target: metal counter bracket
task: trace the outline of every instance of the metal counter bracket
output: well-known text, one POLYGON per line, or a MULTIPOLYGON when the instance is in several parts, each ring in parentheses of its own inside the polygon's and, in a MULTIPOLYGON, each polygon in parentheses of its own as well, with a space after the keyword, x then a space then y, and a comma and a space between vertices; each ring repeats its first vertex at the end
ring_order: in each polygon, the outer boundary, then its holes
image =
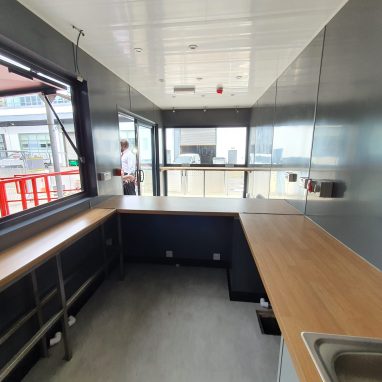
MULTIPOLYGON (((65 351, 64 359, 69 361, 72 357, 72 351, 69 340, 68 310, 75 302, 88 288, 97 278, 103 274, 108 275, 110 264, 115 260, 116 254, 108 258, 106 247, 104 226, 101 224, 103 251, 104 262, 73 294, 70 298, 66 299, 65 284, 70 280, 72 276, 64 280, 62 268, 61 254, 58 252, 55 256, 58 280, 57 287, 53 289, 41 298, 38 291, 38 286, 37 277, 35 269, 29 272, 32 284, 35 306, 15 322, 6 332, 1 334, 0 339, 0 347, 23 326, 28 321, 36 315, 39 329, 7 363, 0 369, 0 381, 4 381, 28 353, 40 342, 43 356, 48 356, 48 351, 46 335, 51 328, 60 320, 62 324, 63 339, 65 351), (54 298, 58 294, 62 309, 44 323, 42 311, 43 307, 54 298)), ((119 229, 118 234, 120 243, 120 267, 121 277, 123 277, 124 271, 124 267, 122 241, 122 235, 120 221, 118 221, 119 225, 119 229)), ((22 276, 25 277, 28 273, 22 276)))
POLYGON ((62 268, 61 256, 60 253, 56 255, 56 260, 58 279, 59 295, 60 293, 61 304, 63 311, 62 323, 63 339, 64 343, 65 353, 64 359, 69 361, 72 357, 72 353, 69 341, 68 334, 69 327, 68 320, 67 304, 66 303, 65 289, 62 268))

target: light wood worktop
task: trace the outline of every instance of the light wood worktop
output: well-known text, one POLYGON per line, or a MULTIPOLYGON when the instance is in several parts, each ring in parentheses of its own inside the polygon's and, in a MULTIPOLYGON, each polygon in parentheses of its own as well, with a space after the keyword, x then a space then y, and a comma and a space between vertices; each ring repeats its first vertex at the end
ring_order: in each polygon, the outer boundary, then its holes
POLYGON ((299 377, 304 382, 322 381, 301 337, 301 332, 306 331, 382 338, 382 273, 331 236, 304 216, 270 215, 255 215, 241 214, 240 219, 252 253, 259 271, 299 377))
POLYGON ((114 196, 101 203, 95 207, 104 208, 114 208, 121 213, 150 214, 168 214, 191 215, 209 215, 236 216, 240 213, 279 214, 301 214, 298 210, 284 200, 268 199, 253 199, 215 198, 157 197, 145 196, 114 196))
POLYGON ((116 210, 110 209, 101 209, 97 208, 88 210, 53 227, 35 236, 23 241, 19 244, 13 246, 0 253, 0 289, 9 284, 38 265, 42 263, 50 257, 93 230, 97 226, 101 224, 114 214, 116 210))
POLYGON ((226 166, 218 167, 212 167, 194 166, 196 167, 190 166, 161 166, 159 171, 183 171, 181 170, 190 171, 244 171, 248 172, 259 171, 269 171, 269 166, 268 168, 264 168, 242 167, 226 166))

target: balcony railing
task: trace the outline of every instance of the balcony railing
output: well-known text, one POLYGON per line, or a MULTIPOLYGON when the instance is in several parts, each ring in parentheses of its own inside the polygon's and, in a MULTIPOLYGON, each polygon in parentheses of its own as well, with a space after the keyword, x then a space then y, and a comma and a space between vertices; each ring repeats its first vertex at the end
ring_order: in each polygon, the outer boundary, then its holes
POLYGON ((55 182, 55 178, 59 176, 63 179, 64 191, 64 197, 81 191, 81 185, 78 169, 68 171, 22 175, 17 175, 7 178, 0 178, 0 216, 4 217, 10 214, 49 202, 58 198, 55 182))
POLYGON ((243 167, 209 167, 165 166, 160 168, 161 172, 166 172, 167 176, 167 195, 173 196, 208 197, 217 197, 240 198, 244 197, 244 191, 245 173, 255 171, 251 168, 243 167))

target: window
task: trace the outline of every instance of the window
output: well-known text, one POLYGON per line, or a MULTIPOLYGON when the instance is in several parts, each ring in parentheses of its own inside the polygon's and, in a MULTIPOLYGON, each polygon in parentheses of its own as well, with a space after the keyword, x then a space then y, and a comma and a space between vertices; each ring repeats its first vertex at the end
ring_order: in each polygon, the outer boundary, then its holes
POLYGON ((165 135, 166 162, 167 195, 171 196, 216 197, 242 198, 244 194, 244 171, 239 168, 235 169, 231 167, 240 167, 246 165, 246 141, 247 127, 230 128, 226 127, 206 127, 204 128, 165 128, 165 135), (184 167, 184 169, 177 168, 184 167))
POLYGON ((166 128, 166 158, 167 164, 182 165, 245 165, 246 136, 246 127, 233 128, 219 127, 207 127, 205 128, 166 128))
POLYGON ((6 157, 6 146, 4 134, 0 134, 0 159, 2 159, 6 157))
POLYGON ((35 72, 28 72, 28 76, 19 76, 20 68, 16 71, 8 70, 7 62, 3 64, 4 57, 0 55, 0 72, 6 80, 6 89, 1 89, 4 96, 0 98, 0 207, 0 216, 4 217, 21 211, 57 200, 83 191, 80 173, 79 159, 77 154, 78 150, 72 147, 72 142, 76 148, 76 133, 71 98, 71 87, 35 72), (65 127, 66 135, 62 130, 43 93, 48 88, 48 99, 65 127), (15 95, 11 93, 21 93, 24 86, 26 94, 15 95))

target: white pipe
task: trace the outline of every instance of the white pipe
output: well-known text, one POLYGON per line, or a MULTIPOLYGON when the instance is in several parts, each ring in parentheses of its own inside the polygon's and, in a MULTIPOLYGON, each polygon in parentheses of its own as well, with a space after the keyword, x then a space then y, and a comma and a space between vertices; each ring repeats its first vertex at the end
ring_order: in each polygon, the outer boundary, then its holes
MULTIPOLYGON (((40 97, 44 103, 46 109, 47 123, 50 137, 50 141, 52 153, 52 156, 54 172, 60 172, 59 144, 55 129, 54 119, 54 115, 47 102, 42 94, 40 94, 40 97)), ((63 188, 61 175, 55 175, 57 191, 58 198, 63 198, 63 188)), ((48 95, 50 102, 52 102, 56 96, 55 94, 51 95, 48 95)))

